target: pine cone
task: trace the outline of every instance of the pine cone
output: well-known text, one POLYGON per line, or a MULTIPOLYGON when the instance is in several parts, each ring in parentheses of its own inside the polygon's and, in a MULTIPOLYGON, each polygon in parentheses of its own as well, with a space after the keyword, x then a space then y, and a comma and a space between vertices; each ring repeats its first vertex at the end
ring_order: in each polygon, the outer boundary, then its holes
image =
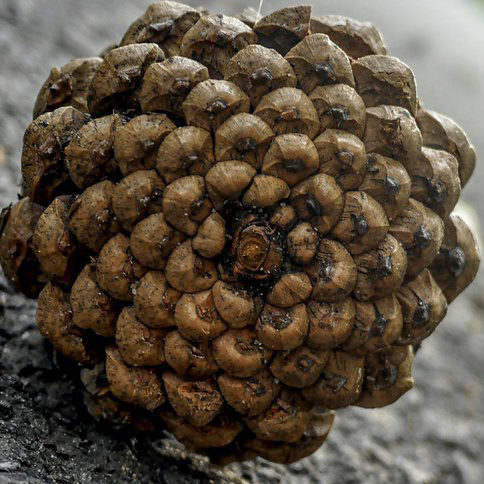
POLYGON ((474 168, 475 154, 464 133, 452 120, 421 108, 412 71, 398 59, 388 56, 380 34, 372 25, 337 16, 311 18, 310 7, 285 8, 259 20, 206 14, 182 4, 161 0, 131 25, 119 44, 99 57, 75 60, 51 72, 35 103, 34 120, 26 131, 22 162, 23 198, 1 214, 0 262, 8 279, 30 297, 39 297, 38 326, 57 350, 80 365, 87 407, 95 418, 107 417, 116 425, 130 425, 133 431, 167 429, 187 446, 208 455, 221 464, 260 456, 276 462, 291 463, 313 453, 327 438, 337 409, 348 406, 379 407, 392 403, 412 387, 413 348, 437 328, 449 304, 475 277, 480 260, 473 235, 462 220, 451 213, 474 168))

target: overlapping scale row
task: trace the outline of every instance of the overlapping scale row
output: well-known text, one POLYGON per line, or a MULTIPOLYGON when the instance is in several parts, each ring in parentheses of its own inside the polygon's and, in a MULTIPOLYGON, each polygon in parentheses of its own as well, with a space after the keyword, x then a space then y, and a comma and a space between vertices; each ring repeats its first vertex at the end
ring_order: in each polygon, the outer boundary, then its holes
POLYGON ((412 387, 413 348, 435 330, 450 303, 475 277, 480 260, 474 237, 463 221, 451 213, 475 166, 475 154, 463 131, 450 119, 421 108, 411 68, 387 53, 380 34, 372 25, 337 16, 311 17, 310 7, 288 7, 259 20, 206 14, 173 1, 156 2, 130 27, 119 44, 99 58, 79 59, 52 70, 37 99, 32 123, 26 131, 22 161, 24 199, 2 212, 0 258, 8 279, 32 298, 39 296, 38 323, 41 333, 64 355, 80 364, 88 409, 97 419, 106 416, 116 425, 129 424, 136 430, 167 429, 187 446, 207 454, 221 464, 257 456, 283 463, 294 462, 314 452, 326 440, 337 409, 348 406, 379 407, 391 404, 412 387))

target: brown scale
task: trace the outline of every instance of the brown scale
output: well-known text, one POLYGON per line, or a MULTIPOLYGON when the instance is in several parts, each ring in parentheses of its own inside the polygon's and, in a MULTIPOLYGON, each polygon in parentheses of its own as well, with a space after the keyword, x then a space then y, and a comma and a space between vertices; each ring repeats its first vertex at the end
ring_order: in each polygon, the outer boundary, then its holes
POLYGON ((211 214, 202 222, 192 243, 193 247, 202 257, 209 258, 213 258, 219 255, 223 252, 226 242, 227 233, 226 232, 225 220, 216 212, 211 214))
POLYGON ((217 378, 217 382, 224 399, 233 409, 244 416, 253 417, 266 411, 272 404, 279 394, 280 389, 280 385, 271 373, 267 369, 249 378, 236 378, 223 373, 217 378))
POLYGON ((441 219, 432 211, 419 202, 410 199, 409 203, 398 217, 392 221, 389 232, 394 237, 401 243, 407 254, 407 275, 411 277, 415 276, 423 269, 429 266, 437 255, 442 242, 444 231, 444 225, 441 219))
POLYGON ((201 18, 186 34, 183 38, 180 51, 184 57, 191 58, 203 64, 208 67, 211 79, 223 79, 226 71, 227 66, 231 58, 240 51, 249 45, 257 43, 257 36, 249 27, 239 20, 233 17, 222 15, 206 15, 201 18))
POLYGON ((125 307, 121 312, 116 324, 116 333, 115 335, 116 345, 124 362, 131 366, 140 367, 158 366, 166 362, 163 351, 164 347, 164 339, 167 332, 159 329, 150 328, 141 323, 137 318, 133 307, 125 307))
POLYGON ((63 196, 55 199, 46 209, 39 218, 32 240, 32 245, 35 255, 40 263, 42 271, 49 279, 55 280, 62 284, 72 284, 79 273, 82 266, 84 257, 78 243, 69 231, 69 212, 73 202, 73 197, 69 196, 63 196))
POLYGON ((401 162, 405 167, 408 163, 412 163, 420 156, 422 147, 422 136, 415 120, 406 109, 398 106, 379 106, 367 108, 367 123, 365 133, 363 140, 369 153, 375 153, 393 158, 401 162))
POLYGON ((310 100, 312 101, 318 113, 321 125, 320 128, 321 133, 328 129, 338 129, 362 138, 365 130, 366 120, 366 107, 363 101, 355 89, 346 84, 335 84, 316 87, 309 95, 310 100))
POLYGON ((401 345, 415 345, 419 343, 430 335, 444 318, 447 311, 447 302, 444 295, 432 276, 429 270, 425 269, 414 279, 403 286, 396 294, 402 308, 403 320, 404 325, 401 336, 397 342, 401 345))
POLYGON ((413 388, 412 367, 414 355, 413 346, 407 346, 399 347, 393 346, 368 355, 365 364, 365 380, 360 398, 355 405, 366 408, 380 408, 390 405, 400 398, 405 393, 413 388))
POLYGON ((147 326, 154 328, 167 328, 175 326, 174 314, 176 305, 181 296, 180 292, 169 286, 162 272, 153 272, 148 272, 142 277, 137 286, 134 296, 134 307, 137 318, 147 326))
POLYGON ((225 79, 234 83, 248 95, 251 101, 252 109, 256 107, 264 96, 274 90, 285 87, 295 88, 297 85, 297 78, 291 66, 287 60, 274 50, 265 47, 261 45, 250 45, 235 55, 230 61, 225 71, 225 79))
POLYGON ((459 168, 459 172, 462 188, 466 185, 474 171, 476 163, 476 153, 467 136, 459 125, 445 115, 419 108, 416 118, 418 126, 422 132, 423 140, 423 144, 429 148, 445 150, 451 154, 458 160, 459 168))
POLYGON ((368 22, 363 22, 339 15, 324 15, 311 18, 311 33, 323 33, 329 36, 331 40, 344 50, 349 57, 356 59, 364 56, 380 54, 385 55, 387 50, 381 35, 374 25, 368 22))
POLYGON ((125 364, 118 350, 113 346, 106 347, 106 373, 110 390, 114 396, 126 403, 138 406, 153 412, 165 402, 162 383, 155 370, 151 368, 139 367, 132 367, 125 364))
POLYGON ((401 335, 403 324, 402 310, 398 301, 394 294, 376 300, 370 303, 356 302, 356 308, 355 323, 352 334, 350 336, 341 347, 345 351, 359 356, 363 356, 383 348, 387 348, 396 342, 401 335))
POLYGON ((162 378, 169 402, 177 414, 190 424, 196 427, 202 427, 208 424, 222 411, 223 399, 215 383, 210 380, 186 381, 174 373, 166 370, 162 375, 162 378))
POLYGON ((355 81, 349 59, 345 53, 324 34, 313 34, 307 36, 287 53, 285 57, 289 62, 293 68, 298 78, 301 89, 308 95, 318 86, 330 84, 338 84, 342 83, 354 87, 355 81))
POLYGON ((355 305, 354 301, 350 296, 339 302, 328 303, 324 302, 318 302, 314 300, 308 301, 307 308, 309 323, 309 331, 306 343, 308 347, 319 351, 336 348, 346 341, 352 333, 355 322, 355 305))
POLYGON ((88 104, 90 114, 94 116, 101 116, 120 108, 124 111, 128 108, 139 109, 139 88, 145 72, 150 64, 164 60, 165 56, 162 50, 154 43, 142 43, 122 46, 111 50, 106 56, 94 75, 89 89, 88 104))
POLYGON ((170 113, 177 117, 182 118, 183 114, 182 105, 191 89, 199 83, 209 79, 208 69, 200 63, 183 57, 176 56, 167 59, 163 62, 151 64, 144 76, 140 96, 141 111, 146 112, 160 111, 170 113))
POLYGON ((116 217, 125 230, 129 232, 133 230, 137 223, 142 220, 147 216, 162 211, 162 202, 164 210, 165 202, 163 195, 165 184, 154 170, 141 170, 130 174, 121 180, 116 186, 113 194, 112 203, 113 210, 116 217))
POLYGON ((121 127, 124 121, 119 115, 115 114, 95 119, 84 125, 65 149, 65 154, 70 177, 77 187, 83 190, 106 178, 117 175, 119 168, 114 156, 114 152, 113 143, 115 130, 121 127))
POLYGON ((409 200, 412 186, 411 180, 403 165, 399 162, 393 159, 374 153, 368 154, 366 175, 359 189, 372 197, 381 205, 390 221, 392 221, 403 211, 409 200))
POLYGON ((354 260, 357 266, 358 275, 356 285, 354 291, 354 295, 358 301, 370 301, 388 295, 400 287, 403 282, 407 269, 407 254, 399 242, 391 235, 387 235, 379 244, 376 248, 366 253, 355 256, 354 260))
POLYGON ((38 301, 37 320, 37 325, 42 336, 48 340, 58 352, 67 358, 77 363, 87 366, 91 366, 98 362, 98 355, 94 343, 87 333, 74 325, 72 319, 72 309, 69 302, 69 295, 59 286, 49 281, 40 293, 38 301))
POLYGON ((210 133, 203 129, 191 126, 184 126, 176 129, 167 136, 161 145, 157 154, 156 165, 159 174, 167 184, 171 183, 177 179, 187 175, 199 175, 204 176, 207 172, 215 163, 212 139, 210 133))
POLYGON ((383 105, 387 105, 400 106, 407 109, 414 117, 417 109, 417 94, 415 77, 412 71, 408 66, 398 59, 394 57, 383 55, 370 55, 360 58, 353 62, 352 66, 356 84, 356 89, 364 101, 367 107, 373 107, 383 105))
POLYGON ((353 290, 355 286, 357 278, 357 269, 354 260, 346 248, 338 242, 328 239, 323 239, 319 244, 314 261, 309 265, 304 267, 304 271, 308 274, 313 287, 311 298, 319 302, 337 302, 342 300, 348 296, 353 290))
POLYGON ((191 341, 199 342, 206 342, 214 339, 224 332, 227 327, 219 315, 215 307, 213 297, 211 291, 202 291, 195 294, 184 294, 177 303, 175 311, 175 322, 180 334, 191 341))
POLYGON ((165 114, 144 114, 134 118, 125 125, 115 131, 113 140, 114 156, 119 165, 119 169, 124 176, 128 175, 139 170, 150 170, 155 168, 157 152, 161 143, 176 127, 165 114))
POLYGON ((245 378, 253 376, 260 372, 267 364, 271 359, 273 352, 256 338, 256 334, 254 330, 250 328, 243 328, 228 330, 212 342, 212 349, 214 358, 219 368, 223 370, 230 376, 241 378, 245 378))
POLYGON ((315 230, 321 235, 328 233, 335 225, 343 212, 344 206, 344 194, 334 178, 328 175, 321 173, 310 177, 297 185, 291 190, 291 202, 297 213, 300 220, 310 223, 315 230))
POLYGON ((319 243, 319 237, 317 232, 310 223, 304 222, 296 225, 287 235, 287 250, 288 254, 294 263, 300 265, 307 265, 313 260, 316 254, 319 243))
POLYGON ((29 297, 37 298, 47 279, 42 273, 39 262, 35 255, 32 245, 32 238, 38 222, 44 208, 37 204, 31 202, 30 198, 24 198, 4 209, 0 216, 0 262, 4 273, 9 282, 18 288, 29 297))
POLYGON ((73 191, 72 183, 69 179, 69 173, 66 167, 66 159, 65 146, 78 134, 76 134, 89 119, 88 116, 71 107, 61 107, 52 112, 44 114, 35 119, 28 127, 24 135, 21 163, 22 177, 22 192, 34 202, 43 205, 48 205, 56 196, 73 191))
POLYGON ((309 138, 314 139, 320 131, 320 123, 318 114, 313 104, 309 98, 302 90, 290 87, 284 87, 270 92, 263 97, 255 109, 254 114, 258 116, 270 126, 277 135, 292 133, 293 134, 307 135, 309 138))
POLYGON ((101 250, 97 261, 96 272, 97 281, 100 287, 112 297, 121 301, 133 301, 133 283, 142 276, 146 270, 139 265, 134 259, 131 254, 129 246, 129 239, 122 234, 118 234, 108 241, 101 250))
POLYGON ((476 276, 479 269, 480 259, 478 245, 475 236, 463 220, 458 215, 451 215, 445 222, 444 238, 438 254, 430 267, 433 277, 442 290, 449 304, 467 287, 476 276))
POLYGON ((211 348, 209 343, 195 343, 182 337, 178 331, 173 331, 168 333, 165 339, 164 355, 166 359, 166 363, 180 375, 187 378, 202 379, 216 373, 219 369, 213 357, 211 348))
POLYGON ((265 47, 274 49, 282 55, 286 55, 289 50, 303 39, 309 34, 309 28, 311 13, 311 6, 294 6, 281 9, 257 20, 253 28, 258 36, 258 42, 265 47))
POLYGON ((288 198, 290 194, 290 189, 287 183, 280 178, 268 175, 256 175, 253 179, 251 184, 243 196, 242 201, 243 204, 254 209, 261 209, 273 206, 279 202, 288 198))
POLYGON ((291 187, 306 179, 311 175, 317 173, 320 163, 317 149, 314 144, 308 136, 299 134, 284 134, 275 138, 265 156, 262 166, 262 173, 282 179, 291 187))
POLYGON ((303 272, 291 272, 285 274, 275 283, 270 291, 266 296, 266 301, 270 304, 282 308, 289 308, 295 305, 307 301, 311 295, 312 291, 312 286, 308 275, 303 272))
POLYGON ((162 213, 156 213, 145 218, 135 226, 130 235, 130 244, 131 252, 138 262, 147 268, 160 270, 165 267, 168 258, 175 247, 185 240, 185 235, 168 224, 162 213))
POLYGON ((255 168, 260 169, 265 155, 274 137, 274 133, 270 127, 258 117, 247 113, 241 113, 231 117, 220 126, 215 135, 215 156, 217 161, 241 160, 249 164, 255 168))
POLYGON ((272 373, 282 384, 295 388, 305 388, 315 383, 320 375, 329 358, 329 351, 311 349, 305 346, 301 346, 291 351, 277 352, 270 367, 272 373))
POLYGON ((360 396, 364 379, 364 358, 356 356, 338 350, 330 352, 328 362, 324 369, 320 378, 315 384, 303 390, 303 397, 314 404, 320 405, 329 409, 337 409, 352 405, 357 402, 360 396))
POLYGON ((305 304, 299 304, 289 308, 279 308, 266 303, 257 321, 256 330, 257 338, 264 346, 273 350, 291 350, 297 347, 303 343, 307 336, 308 330, 308 317, 305 304))
POLYGON ((249 164, 242 161, 233 160, 235 161, 227 161, 219 162, 212 167, 208 172, 205 178, 208 193, 211 201, 217 210, 221 210, 227 200, 237 200, 248 187, 256 174, 256 170, 249 164))
POLYGON ((337 240, 344 244, 347 249, 354 255, 363 253, 377 247, 380 242, 384 239, 389 229, 389 223, 385 213, 380 204, 364 192, 346 192, 344 210, 338 222, 333 228, 331 233, 337 240))
POLYGON ((367 162, 367 158, 365 146, 361 140, 355 136, 344 131, 339 130, 327 129, 323 134, 317 137, 314 141, 320 160, 320 172, 331 176, 336 179, 344 190, 357 190, 361 184, 366 174, 367 162))
POLYGON ((183 104, 183 110, 187 124, 199 127, 209 131, 216 131, 227 119, 236 114, 241 113, 247 113, 250 108, 250 102, 245 93, 234 84, 224 80, 215 80, 212 79, 199 83, 189 94, 183 104))
POLYGON ((196 234, 201 222, 207 218, 212 208, 208 195, 203 177, 194 175, 192 176, 180 178, 168 185, 162 194, 162 202, 163 211, 166 221, 180 231, 189 236, 193 236, 196 234))
POLYGON ((116 304, 106 293, 102 291, 97 282, 95 268, 92 264, 88 264, 84 268, 73 284, 70 295, 70 302, 72 309, 72 319, 74 324, 82 329, 93 331, 96 335, 104 337, 113 337, 115 334, 115 325, 119 311, 116 304))
POLYGON ((200 19, 200 14, 196 9, 180 3, 169 1, 159 1, 149 6, 144 14, 132 23, 122 38, 120 45, 124 45, 150 42, 158 44, 168 56, 178 55, 181 42, 186 32, 200 19))
POLYGON ((212 294, 215 306, 222 319, 232 328, 242 328, 248 325, 254 325, 262 308, 262 301, 260 297, 256 297, 246 290, 243 285, 219 281, 212 287, 212 294))
POLYGON ((216 449, 225 447, 235 440, 237 436, 243 429, 243 424, 228 413, 223 413, 206 425, 201 427, 194 426, 186 422, 186 420, 167 410, 160 412, 160 417, 167 429, 172 434, 189 449, 205 452, 208 449, 216 449))
POLYGON ((306 430, 298 441, 292 443, 278 442, 273 442, 256 438, 247 442, 244 447, 247 449, 248 455, 244 456, 243 461, 248 458, 252 459, 259 456, 269 461, 281 464, 290 464, 298 461, 312 454, 321 447, 326 440, 331 430, 336 413, 332 411, 327 411, 320 414, 311 413, 309 423, 306 430))
POLYGON ((270 408, 263 413, 252 417, 245 418, 244 420, 248 428, 254 433, 257 438, 267 441, 279 441, 292 443, 299 440, 308 428, 311 416, 310 412, 312 405, 303 399, 297 391, 284 388, 270 408))
POLYGON ((110 180, 105 180, 94 185, 86 189, 71 205, 69 217, 69 229, 81 243, 93 252, 98 253, 106 242, 115 235, 121 231, 121 227, 118 221, 114 216, 112 201, 115 190, 115 186, 110 180))
POLYGON ((199 257, 194 251, 192 247, 192 242, 188 240, 175 248, 169 258, 165 270, 165 275, 168 282, 176 289, 182 292, 192 293, 209 289, 217 282, 217 272, 216 265, 210 260, 199 257))
POLYGON ((61 67, 55 67, 51 69, 49 76, 38 93, 33 112, 33 118, 35 119, 44 114, 63 106, 71 106, 83 113, 88 113, 87 99, 89 87, 98 67, 103 62, 100 57, 74 59, 61 67))
POLYGON ((414 165, 407 168, 412 180, 411 198, 421 202, 425 205, 430 208, 444 220, 448 218, 458 201, 460 196, 461 188, 458 170, 458 163, 456 158, 447 152, 424 147, 422 150, 422 155, 414 165))

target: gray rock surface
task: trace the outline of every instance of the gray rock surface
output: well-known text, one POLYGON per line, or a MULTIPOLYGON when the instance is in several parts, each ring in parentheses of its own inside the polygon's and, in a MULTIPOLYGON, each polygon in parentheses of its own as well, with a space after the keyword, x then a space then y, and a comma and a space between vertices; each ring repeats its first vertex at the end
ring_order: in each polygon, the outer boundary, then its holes
MULTIPOLYGON (((94 424, 82 407, 73 367, 55 359, 35 328, 35 304, 12 292, 0 275, 0 483, 102 483, 106 482, 189 483, 221 482, 284 483, 482 483, 484 474, 484 385, 483 381, 484 359, 484 276, 482 270, 475 285, 453 304, 445 321, 419 351, 415 365, 416 388, 393 406, 382 410, 349 409, 338 413, 336 424, 326 445, 313 456, 288 468, 261 461, 234 465, 222 472, 203 459, 186 453, 170 440, 136 439, 94 424)), ((35 94, 53 65, 61 65, 73 57, 92 55, 118 40, 131 21, 142 13, 149 1, 143 0, 0 0, 0 142, 7 150, 6 162, 0 161, 0 207, 15 199, 18 190, 20 150, 23 132, 30 120, 35 94)), ((326 0, 315 7, 317 13, 338 13, 375 22, 382 30, 392 53, 414 68, 425 105, 454 117, 469 133, 480 153, 484 153, 482 106, 484 98, 484 13, 464 0, 409 0, 400 3, 383 0, 326 0)), ((464 192, 464 199, 473 203, 480 214, 484 214, 483 167, 478 165, 476 175, 464 192)), ((206 1, 205 6, 231 14, 253 5, 238 0, 226 2, 206 1)), ((291 2, 265 0, 264 13, 291 2)))

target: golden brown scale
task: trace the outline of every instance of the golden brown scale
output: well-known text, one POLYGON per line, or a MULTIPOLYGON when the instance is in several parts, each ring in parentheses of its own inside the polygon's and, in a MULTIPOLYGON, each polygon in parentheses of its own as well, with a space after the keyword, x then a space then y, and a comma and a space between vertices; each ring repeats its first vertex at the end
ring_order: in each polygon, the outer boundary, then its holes
POLYGON ((208 69, 200 63, 184 57, 175 56, 167 59, 163 62, 151 64, 145 73, 140 96, 140 103, 142 112, 151 112, 158 111, 170 113, 178 117, 183 117, 183 112, 182 105, 190 91, 199 83, 209 79, 208 69))
POLYGON ((17 287, 29 297, 36 298, 45 284, 46 278, 42 273, 39 262, 35 255, 32 245, 32 237, 44 208, 37 204, 31 202, 30 198, 24 198, 16 203, 4 209, 0 216, 0 262, 4 273, 9 282, 17 287))
POLYGON ((265 155, 274 137, 274 133, 270 127, 258 117, 247 113, 241 113, 231 117, 220 126, 215 135, 215 156, 217 161, 241 160, 249 164, 255 168, 260 169, 265 155))
POLYGON ((295 73, 298 78, 301 89, 308 95, 318 86, 330 84, 346 84, 352 87, 356 85, 349 59, 345 53, 324 34, 310 34, 288 52, 285 57, 293 68, 295 73))
POLYGON ((33 118, 35 119, 44 114, 63 106, 70 106, 78 110, 83 113, 88 113, 87 98, 90 84, 98 68, 102 61, 100 57, 74 59, 61 67, 55 67, 51 69, 49 77, 45 82, 40 91, 35 102, 33 113, 33 118))
POLYGON ((94 265, 88 263, 73 284, 70 295, 70 302, 72 309, 72 319, 74 324, 80 328, 93 331, 97 335, 105 337, 113 337, 115 334, 115 325, 119 311, 114 300, 101 290, 96 279, 96 273, 94 265))
POLYGON ((366 118, 366 107, 363 101, 355 89, 346 84, 323 85, 316 87, 309 95, 318 113, 321 125, 320 129, 323 134, 326 129, 338 129, 362 138, 365 130, 366 118))
POLYGON ((421 131, 424 145, 431 148, 444 150, 451 154, 458 160, 459 168, 459 172, 462 188, 466 185, 474 171, 476 163, 476 154, 474 148, 460 126, 448 117, 438 113, 419 108, 416 118, 418 126, 421 131))
POLYGON ((311 33, 323 33, 329 36, 331 40, 344 50, 349 57, 356 59, 364 56, 378 54, 385 55, 387 51, 380 32, 376 28, 373 24, 338 15, 325 15, 311 18, 311 33))
POLYGON ((338 347, 348 339, 353 330, 355 322, 355 304, 353 298, 348 297, 339 302, 318 302, 314 300, 310 300, 307 305, 307 309, 309 322, 309 331, 306 343, 308 347, 317 350, 325 350, 338 347))
POLYGON ((74 138, 78 136, 78 132, 90 117, 69 106, 59 108, 52 112, 44 114, 35 119, 28 127, 24 135, 21 163, 22 177, 22 190, 24 195, 30 198, 32 202, 47 206, 57 195, 72 192, 73 188, 66 165, 67 152, 66 145, 74 138))
POLYGON ((175 124, 164 114, 147 114, 138 116, 133 119, 126 124, 115 131, 113 140, 114 156, 119 166, 121 173, 126 176, 139 170, 150 170, 155 168, 157 152, 161 143, 166 137, 170 133, 176 128, 175 124))
POLYGON ((332 15, 311 18, 310 6, 287 7, 261 18, 254 12, 233 18, 165 0, 159 0, 131 25, 118 46, 112 44, 97 58, 76 59, 52 71, 37 97, 34 120, 26 131, 22 159, 22 198, 0 216, 0 261, 7 279, 33 298, 42 290, 38 306, 38 326, 56 349, 78 363, 88 412, 129 434, 166 430, 182 443, 220 465, 261 457, 284 465, 309 456, 323 444, 331 428, 336 409, 352 405, 370 408, 390 405, 411 388, 413 351, 444 317, 447 305, 475 278, 480 260, 475 238, 465 224, 451 213, 475 166, 476 153, 460 127, 444 116, 422 109, 411 69, 388 54, 380 33, 370 24, 332 15))
POLYGON ((215 162, 213 150, 213 145, 210 133, 203 129, 190 126, 184 126, 176 129, 166 137, 159 149, 156 160, 156 167, 159 174, 167 184, 171 183, 179 178, 188 175, 199 175, 204 176, 215 162))
POLYGON ((313 141, 318 153, 320 162, 319 171, 335 178, 344 190, 357 190, 361 184, 366 173, 367 161, 365 146, 361 140, 355 136, 344 131, 339 130, 327 129, 323 134, 319 136, 313 141))
POLYGON ((414 75, 412 71, 408 66, 398 59, 394 57, 383 55, 371 55, 360 58, 353 62, 352 66, 356 84, 356 89, 368 108, 383 105, 387 105, 400 106, 407 109, 414 117, 417 109, 417 98, 416 83, 414 75))
POLYGON ((405 346, 401 347, 393 346, 368 355, 365 364, 365 380, 360 398, 355 405, 366 408, 378 408, 390 405, 400 398, 403 394, 412 389, 414 382, 412 375, 412 366, 414 355, 413 346, 405 346))
POLYGON ((397 341, 401 334, 403 326, 403 320, 401 307, 396 297, 393 294, 377 300, 370 303, 356 302, 355 323, 351 334, 341 347, 345 351, 349 353, 361 356, 389 347, 397 341))
POLYGON ((330 352, 329 358, 321 376, 315 384, 303 390, 303 396, 309 401, 314 404, 320 405, 329 409, 336 409, 345 407, 353 404, 357 402, 360 396, 364 379, 364 358, 356 356, 338 350, 330 352))
POLYGON ((274 90, 285 87, 290 87, 295 88, 297 85, 297 78, 291 66, 286 59, 274 50, 258 45, 250 45, 238 53, 232 58, 227 66, 225 73, 225 78, 229 81, 235 84, 249 96, 251 102, 252 108, 256 107, 264 96, 274 90))
POLYGON ((416 278, 402 286, 402 287, 396 294, 398 300, 402 308, 403 322, 404 323, 402 333, 397 343, 403 345, 415 345, 419 343, 430 335, 444 318, 447 311, 447 302, 442 291, 437 284, 428 269, 424 269, 416 278))
POLYGON ((121 230, 120 224, 114 216, 112 204, 113 196, 115 192, 115 186, 110 180, 105 180, 86 189, 71 205, 69 217, 69 229, 74 234, 78 241, 85 245, 87 248, 96 253, 100 251, 104 244, 121 230))
POLYGON ((257 35, 247 26, 242 22, 236 18, 223 15, 206 15, 201 18, 186 34, 183 38, 180 50, 181 55, 185 57, 195 59, 208 67, 211 79, 223 79, 229 62, 232 57, 240 51, 249 45, 257 43, 257 35))
POLYGON ((462 293, 476 276, 479 269, 480 262, 480 258, 478 246, 475 236, 463 220, 458 215, 452 215, 445 221, 444 237, 438 254, 430 267, 431 272, 435 280, 442 290, 449 304, 461 293, 462 293))
POLYGON ((145 72, 149 65, 155 62, 159 62, 165 60, 165 54, 155 43, 144 43, 127 45, 116 48, 107 53, 97 70, 90 85, 88 97, 89 114, 98 116, 106 114, 117 108, 121 107, 126 110, 130 108, 139 109, 139 88, 145 72))
POLYGON ((217 372, 218 367, 213 357, 211 348, 209 343, 196 343, 183 338, 178 331, 171 331, 165 338, 165 343, 164 352, 167 364, 172 368, 180 375, 189 378, 199 379, 207 377, 217 372))
POLYGON ((368 154, 366 175, 359 189, 374 198, 383 208, 387 216, 389 221, 393 221, 403 210, 409 201, 411 190, 411 180, 407 172, 401 163, 393 159, 374 153, 368 154))
POLYGON ((218 385, 223 396, 227 403, 239 413, 246 416, 251 417, 258 415, 266 411, 272 404, 277 397, 280 390, 280 385, 271 373, 267 370, 263 370, 262 372, 248 378, 236 378, 222 373, 217 379, 218 385))
POLYGON ((115 338, 117 347, 124 362, 131 366, 140 367, 155 367, 165 363, 165 359, 163 351, 164 347, 164 339, 166 335, 166 331, 147 327, 138 320, 133 307, 125 307, 121 312, 117 321, 115 338))

